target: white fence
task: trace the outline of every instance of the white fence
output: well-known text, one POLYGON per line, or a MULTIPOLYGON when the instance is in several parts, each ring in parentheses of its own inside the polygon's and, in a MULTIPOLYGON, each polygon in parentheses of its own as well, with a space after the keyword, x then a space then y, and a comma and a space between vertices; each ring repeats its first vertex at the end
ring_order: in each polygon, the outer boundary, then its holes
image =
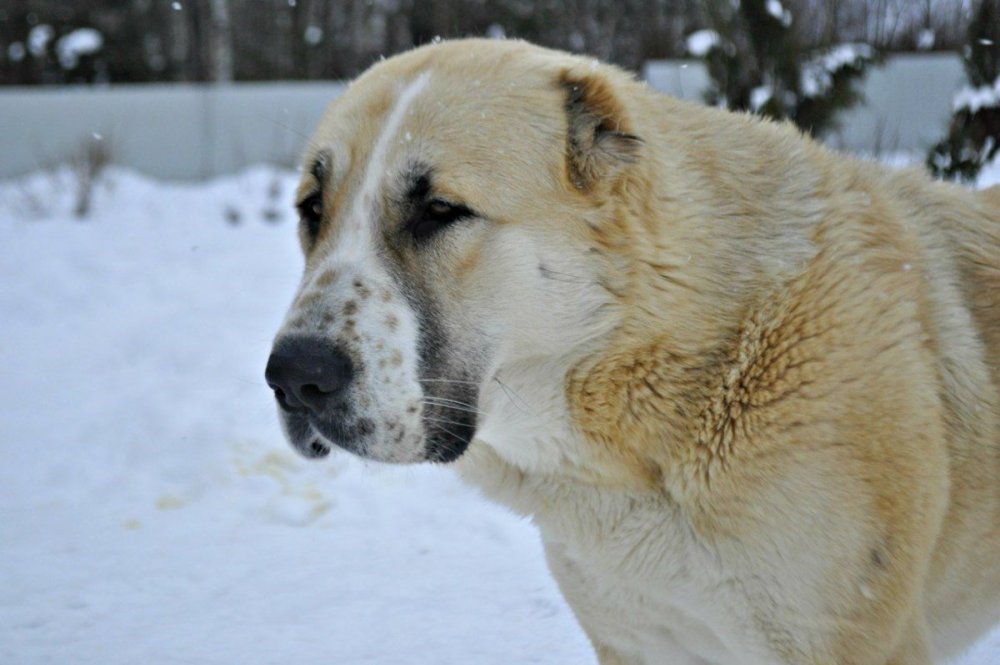
MULTIPOLYGON (((196 85, 127 85, 106 87, 26 88, 0 89, 0 134, 3 138, 0 178, 11 177, 71 159, 85 143, 100 140, 108 143, 113 161, 160 178, 194 179, 236 171, 250 164, 262 162, 293 164, 328 102, 343 90, 342 83, 278 83, 238 83, 226 86, 196 85)), ((867 104, 844 115, 842 131, 828 139, 833 145, 856 151, 922 151, 942 135, 950 113, 952 96, 963 83, 962 63, 953 55, 908 55, 893 57, 885 66, 871 71, 864 83, 867 104)), ((689 99, 699 99, 708 79, 698 62, 649 62, 643 74, 654 88, 689 99)))
MULTIPOLYGON (((925 151, 943 136, 952 112, 952 97, 965 83, 961 60, 952 54, 907 54, 892 56, 882 67, 871 68, 863 83, 864 103, 839 116, 840 130, 826 138, 827 142, 836 147, 856 152, 925 151)), ((708 76, 700 62, 656 61, 646 64, 643 75, 654 88, 688 99, 699 100, 708 83, 708 76)))
POLYGON ((201 85, 129 85, 102 87, 30 88, 0 89, 0 132, 4 147, 0 165, 0 177, 10 177, 72 159, 87 142, 106 141, 113 161, 154 176, 175 179, 195 179, 236 171, 248 165, 263 162, 293 164, 328 102, 343 90, 342 83, 279 83, 246 83, 223 86, 201 85))

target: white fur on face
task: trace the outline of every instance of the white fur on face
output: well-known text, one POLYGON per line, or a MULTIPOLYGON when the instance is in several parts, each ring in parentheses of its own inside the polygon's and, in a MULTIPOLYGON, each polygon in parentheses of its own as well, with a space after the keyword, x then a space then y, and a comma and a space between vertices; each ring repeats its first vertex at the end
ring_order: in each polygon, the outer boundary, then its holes
POLYGON ((480 395, 480 419, 476 436, 478 440, 494 449, 501 458, 518 469, 540 473, 554 472, 569 462, 582 466, 578 450, 573 444, 576 440, 569 417, 562 377, 569 370, 565 362, 558 359, 547 362, 527 361, 507 364, 501 371, 490 375, 494 378, 483 385, 480 395))
POLYGON ((430 77, 429 72, 423 72, 403 89, 387 119, 371 153, 362 184, 352 203, 350 214, 343 221, 343 227, 335 248, 328 260, 335 263, 356 260, 359 255, 371 260, 375 259, 373 231, 376 225, 373 218, 375 202, 389 167, 387 160, 389 147, 399 132, 408 109, 416 97, 425 87, 430 77))
MULTIPOLYGON (((601 334, 608 317, 594 316, 608 299, 589 267, 545 234, 513 226, 497 233, 489 245, 490 260, 479 266, 476 288, 465 290, 460 301, 446 297, 440 303, 451 354, 452 368, 471 358, 483 359, 482 371, 458 377, 458 383, 477 378, 476 397, 436 396, 437 406, 451 402, 455 408, 475 408, 479 437, 517 467, 534 470, 554 469, 567 462, 584 465, 567 416, 563 378, 575 357, 564 354, 601 334), (550 359, 538 364, 540 355, 550 359)), ((379 256, 377 205, 383 189, 393 189, 386 176, 399 173, 410 148, 414 128, 406 126, 415 101, 431 77, 425 71, 402 88, 372 148, 358 186, 326 245, 319 248, 282 332, 320 335, 347 351, 357 369, 352 394, 352 414, 374 424, 374 431, 360 454, 373 459, 397 462, 422 461, 427 455, 425 419, 453 430, 458 424, 453 415, 442 415, 424 403, 436 397, 420 382, 419 323, 416 314, 379 256)), ((448 378, 435 378, 431 388, 448 387, 448 378)))
MULTIPOLYGON (((424 72, 402 89, 374 145, 360 187, 339 226, 330 251, 319 259, 306 275, 279 335, 317 335, 332 342, 347 353, 356 368, 350 392, 350 417, 371 424, 371 433, 360 452, 367 457, 388 462, 415 462, 424 460, 424 440, 422 391, 418 377, 418 323, 414 312, 385 268, 378 259, 375 235, 377 195, 391 166, 389 148, 400 130, 409 107, 428 82, 430 73, 424 72)), ((334 443, 317 432, 328 446, 334 443)))
POLYGON ((553 472, 568 466, 585 467, 587 450, 579 446, 579 437, 573 430, 565 393, 565 377, 587 347, 587 342, 606 335, 615 318, 600 314, 609 304, 609 294, 599 283, 595 268, 579 256, 581 252, 530 229, 512 225, 501 230, 489 247, 490 260, 482 265, 479 280, 490 287, 478 289, 477 303, 470 306, 483 330, 496 341, 479 389, 476 439, 494 449, 501 458, 518 469, 542 473, 553 472))

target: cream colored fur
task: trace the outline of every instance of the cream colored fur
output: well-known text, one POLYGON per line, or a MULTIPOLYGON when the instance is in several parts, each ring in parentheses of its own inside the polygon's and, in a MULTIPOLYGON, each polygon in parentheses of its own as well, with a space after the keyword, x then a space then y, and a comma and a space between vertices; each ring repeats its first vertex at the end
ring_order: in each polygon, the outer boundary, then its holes
POLYGON ((803 137, 795 128, 665 98, 612 67, 523 43, 470 40, 432 45, 377 64, 331 106, 312 142, 306 162, 325 149, 346 165, 330 193, 320 242, 307 252, 307 275, 336 250, 338 231, 361 219, 357 191, 389 198, 395 172, 414 159, 432 166, 449 198, 467 203, 483 219, 449 231, 431 253, 382 253, 440 308, 459 353, 480 359, 477 437, 457 463, 461 475, 489 496, 534 519, 541 532, 551 569, 604 665, 659 663, 917 665, 940 661, 967 646, 1000 618, 1000 192, 977 193, 932 181, 916 170, 896 171, 836 154, 803 137), (381 132, 393 111, 392 137, 381 132), (375 149, 379 171, 368 165, 375 149))

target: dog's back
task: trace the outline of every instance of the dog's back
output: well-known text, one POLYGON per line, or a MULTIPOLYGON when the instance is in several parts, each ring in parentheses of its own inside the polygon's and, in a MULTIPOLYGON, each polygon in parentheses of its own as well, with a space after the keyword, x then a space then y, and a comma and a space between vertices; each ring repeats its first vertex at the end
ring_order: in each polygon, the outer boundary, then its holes
POLYGON ((994 385, 1000 389, 1000 186, 996 186, 979 193, 976 208, 972 216, 974 223, 961 227, 959 238, 962 249, 961 267, 964 273, 963 285, 967 289, 976 323, 986 345, 987 360, 993 370, 994 385))
POLYGON ((961 648, 1000 619, 1000 555, 1000 486, 996 483, 1000 475, 1000 188, 996 187, 972 196, 964 189, 943 185, 927 186, 926 180, 904 174, 897 180, 902 186, 902 200, 910 203, 909 217, 923 225, 920 235, 924 239, 931 310, 928 326, 932 344, 936 347, 943 402, 946 408, 951 481, 949 507, 938 542, 927 589, 927 609, 936 648, 944 655, 961 648))
POLYGON ((952 415, 950 442, 952 471, 951 512, 940 538, 928 600, 928 619, 941 630, 937 647, 944 652, 951 651, 948 638, 954 639, 956 649, 1000 619, 1000 561, 997 557, 997 546, 1000 541, 1000 492, 996 486, 1000 473, 1000 188, 994 187, 971 199, 966 194, 947 202, 950 212, 947 230, 954 244, 959 289, 968 310, 974 332, 966 339, 949 340, 954 362, 944 355, 941 371, 954 391, 948 397, 952 415))

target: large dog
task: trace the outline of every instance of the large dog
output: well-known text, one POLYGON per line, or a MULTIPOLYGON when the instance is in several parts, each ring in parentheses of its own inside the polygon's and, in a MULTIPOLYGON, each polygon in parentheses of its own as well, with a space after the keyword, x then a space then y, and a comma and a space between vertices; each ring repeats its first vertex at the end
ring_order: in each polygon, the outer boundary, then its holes
POLYGON ((494 499, 532 516, 540 528, 551 570, 604 664, 924 664, 957 652, 994 624, 1000 614, 1000 191, 976 193, 834 154, 786 126, 662 97, 614 67, 519 42, 470 40, 431 45, 379 63, 331 104, 307 149, 298 196, 306 274, 273 349, 267 372, 290 442, 307 456, 323 456, 335 445, 373 460, 454 462, 460 473, 494 499))

